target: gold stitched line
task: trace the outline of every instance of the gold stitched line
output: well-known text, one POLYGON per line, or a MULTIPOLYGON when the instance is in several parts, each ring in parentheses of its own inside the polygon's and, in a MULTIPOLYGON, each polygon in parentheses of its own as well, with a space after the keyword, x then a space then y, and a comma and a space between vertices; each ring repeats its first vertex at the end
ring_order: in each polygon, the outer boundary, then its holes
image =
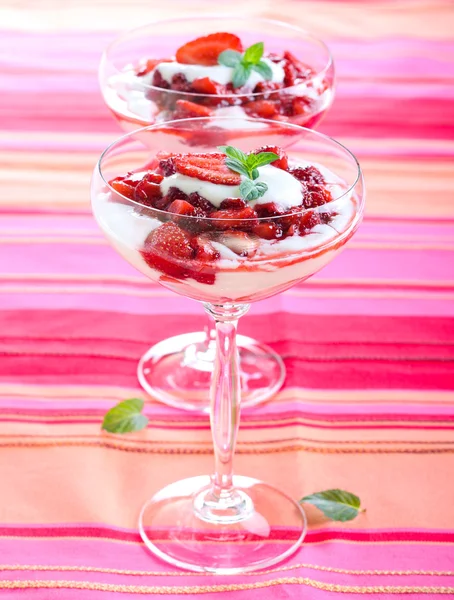
POLYGON ((384 594, 450 594, 454 593, 454 587, 439 586, 355 586, 327 583, 301 577, 293 577, 289 578, 282 578, 261 582, 241 584, 226 584, 207 586, 148 586, 122 585, 92 582, 73 581, 27 580, 22 581, 14 580, 6 580, 0 581, 0 589, 79 589, 125 593, 146 594, 158 594, 163 595, 180 594, 184 595, 236 591, 242 591, 272 587, 279 585, 302 585, 326 591, 344 593, 367 594, 375 593, 384 594))
MULTIPOLYGON (((304 451, 309 453, 328 454, 449 454, 454 453, 454 448, 394 448, 390 449, 384 448, 333 448, 313 447, 301 445, 290 445, 277 448, 245 448, 237 447, 236 454, 253 455, 284 453, 304 451)), ((100 443, 77 441, 61 441, 37 442, 22 442, 0 443, 0 448, 45 447, 91 447, 124 451, 126 452, 152 454, 195 455, 207 455, 213 452, 211 448, 146 448, 130 447, 123 445, 105 442, 100 443)), ((367 442, 373 445, 374 442, 367 442)))
MULTIPOLYGON (((213 573, 176 572, 131 570, 102 567, 68 566, 46 565, 0 565, 0 571, 45 571, 92 572, 133 576, 214 576, 213 573)), ((255 573, 244 573, 243 576, 257 576, 299 569, 301 568, 306 569, 343 574, 359 575, 382 576, 454 576, 454 571, 436 571, 414 570, 356 570, 331 567, 302 563, 260 571, 255 573)))

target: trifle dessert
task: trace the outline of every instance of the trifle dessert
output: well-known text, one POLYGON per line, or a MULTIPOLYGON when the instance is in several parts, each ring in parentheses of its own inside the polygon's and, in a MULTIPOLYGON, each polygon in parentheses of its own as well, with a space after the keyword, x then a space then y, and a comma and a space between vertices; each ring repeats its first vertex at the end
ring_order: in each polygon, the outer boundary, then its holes
POLYGON ((285 131, 277 132, 273 121, 260 121, 267 133, 259 140, 255 134, 235 146, 229 138, 221 146, 187 148, 185 120, 172 123, 177 132, 181 126, 181 138, 169 130, 168 125, 155 125, 122 137, 104 152, 95 171, 92 188, 93 212, 108 240, 124 258, 152 280, 186 297, 201 301, 215 325, 215 361, 211 373, 210 416, 214 454, 214 475, 190 477, 171 484, 154 494, 142 508, 139 518, 139 531, 143 542, 156 556, 179 568, 219 574, 239 574, 273 566, 300 548, 308 527, 303 507, 280 490, 255 478, 233 475, 233 460, 241 407, 240 367, 236 332, 239 318, 248 312, 249 303, 277 294, 313 274, 335 257, 359 225, 365 204, 360 167, 351 153, 332 139, 299 126, 281 123, 285 131))
POLYGON ((310 276, 330 261, 352 233, 357 223, 358 201, 345 182, 324 166, 307 159, 290 160, 284 150, 275 146, 264 146, 246 154, 234 146, 222 146, 216 152, 200 153, 179 153, 159 152, 147 165, 109 180, 95 201, 95 215, 102 228, 121 255, 148 277, 183 295, 207 302, 249 302, 273 295, 310 276))
MULTIPOLYGON (((233 126, 215 117, 256 117, 313 127, 321 118, 333 100, 333 70, 331 58, 324 44, 302 31, 287 24, 260 19, 214 20, 210 18, 194 20, 185 24, 188 31, 200 30, 203 34, 174 34, 184 25, 177 20, 161 22, 130 32, 113 43, 104 55, 100 69, 101 85, 106 102, 124 128, 128 130, 154 123, 184 118, 211 117, 209 130, 215 130, 233 126), (167 28, 170 33, 165 40, 162 32, 167 28)), ((251 123, 248 130, 261 129, 260 123, 251 123)))

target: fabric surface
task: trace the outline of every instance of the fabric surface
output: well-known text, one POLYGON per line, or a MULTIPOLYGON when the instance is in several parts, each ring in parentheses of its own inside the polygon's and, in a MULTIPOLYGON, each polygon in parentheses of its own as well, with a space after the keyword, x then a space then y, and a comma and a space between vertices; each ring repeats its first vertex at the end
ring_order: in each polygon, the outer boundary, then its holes
POLYGON ((175 598, 188 594, 208 598, 336 598, 341 594, 426 595, 454 594, 454 518, 453 495, 454 449, 454 140, 454 9, 450 0, 360 2, 230 1, 229 9, 299 22, 328 41, 337 63, 338 85, 336 101, 320 129, 344 142, 359 158, 365 173, 368 201, 366 221, 343 254, 307 283, 259 304, 241 321, 240 332, 270 344, 284 357, 288 373, 285 385, 272 402, 243 414, 235 471, 267 480, 296 498, 327 488, 339 487, 358 493, 367 511, 348 524, 329 523, 309 508, 310 530, 303 546, 291 559, 267 572, 231 577, 192 574, 170 568, 146 551, 137 532, 138 510, 154 491, 176 479, 210 472, 213 463, 208 418, 173 410, 147 398, 148 430, 125 438, 100 433, 102 414, 118 400, 143 395, 136 380, 137 361, 147 347, 167 336, 202 328, 205 322, 200 306, 146 281, 105 242, 89 211, 89 178, 99 153, 121 133, 100 97, 96 72, 101 51, 119 31, 161 17, 213 9, 210 2, 105 1, 101 0, 21 2, 1 0, 0 50, 0 230, 0 344, 0 596, 10 598, 79 599, 162 594, 175 598))

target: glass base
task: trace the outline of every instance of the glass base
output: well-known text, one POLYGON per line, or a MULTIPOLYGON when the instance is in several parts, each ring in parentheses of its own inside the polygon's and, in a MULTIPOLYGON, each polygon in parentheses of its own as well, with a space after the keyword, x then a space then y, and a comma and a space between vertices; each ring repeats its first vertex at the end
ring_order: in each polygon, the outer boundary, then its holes
MULTIPOLYGON (((165 339, 148 350, 140 360, 137 373, 140 384, 149 395, 171 406, 187 410, 209 411, 209 392, 215 354, 215 340, 208 342, 206 332, 194 332, 165 339)), ((242 408, 250 407, 269 400, 281 387, 285 379, 285 367, 281 357, 268 346, 246 336, 237 335, 237 343, 239 352, 242 401, 242 408)))
POLYGON ((139 520, 140 535, 147 546, 155 555, 174 566, 197 572, 210 572, 220 574, 237 574, 265 568, 278 563, 296 551, 305 537, 307 526, 306 516, 300 505, 277 489, 251 477, 234 476, 234 502, 213 501, 211 478, 207 476, 198 476, 176 482, 162 489, 146 503, 141 512, 139 520))

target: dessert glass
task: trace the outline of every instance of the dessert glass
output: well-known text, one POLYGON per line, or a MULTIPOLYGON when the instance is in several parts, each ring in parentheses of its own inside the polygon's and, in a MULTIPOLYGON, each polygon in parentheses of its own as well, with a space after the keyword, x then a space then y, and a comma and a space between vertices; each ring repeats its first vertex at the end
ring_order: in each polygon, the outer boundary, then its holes
MULTIPOLYGON (((125 33, 112 42, 103 54, 99 71, 100 84, 104 99, 123 129, 129 131, 172 118, 172 108, 180 98, 203 105, 211 103, 213 95, 186 93, 155 87, 134 74, 128 67, 136 66, 141 58, 171 58, 179 46, 191 39, 218 31, 232 31, 241 38, 245 46, 263 40, 267 51, 281 53, 287 49, 314 69, 314 74, 303 83, 273 92, 272 96, 284 101, 295 97, 308 99, 304 113, 289 117, 289 122, 312 128, 318 124, 332 103, 334 94, 334 65, 329 50, 323 42, 298 27, 266 18, 210 15, 203 17, 169 19, 149 24, 125 33), (168 107, 166 111, 159 111, 162 106, 168 107)), ((215 354, 215 331, 210 325, 203 331, 181 334, 164 340, 151 347, 141 358, 137 371, 139 382, 150 395, 166 404, 188 410, 209 411, 209 389, 215 354)), ((268 346, 250 337, 239 335, 237 341, 240 357, 240 373, 243 407, 253 406, 270 399, 281 387, 285 378, 285 367, 281 357, 268 346)), ((233 108, 229 104, 233 99, 237 104, 233 109, 237 112, 246 101, 266 99, 271 94, 265 92, 240 95, 218 96, 222 115, 233 108)), ((217 118, 217 127, 205 133, 209 145, 222 144, 223 126, 231 126, 232 122, 217 118)), ((254 122, 250 119, 245 136, 250 137, 254 132, 254 122)), ((205 142, 195 133, 195 147, 205 142)), ((239 120, 237 127, 244 126, 245 121, 239 120)))
MULTIPOLYGON (((177 279, 148 266, 140 251, 150 231, 169 221, 190 232, 193 217, 178 215, 146 207, 119 195, 107 182, 149 164, 158 151, 187 152, 187 132, 194 120, 173 122, 144 128, 139 138, 130 133, 114 143, 103 153, 95 170, 92 185, 92 202, 95 218, 112 245, 123 257, 148 277, 175 292, 202 302, 206 311, 214 320, 216 332, 216 358, 212 376, 210 418, 215 460, 214 476, 191 477, 166 486, 155 494, 142 509, 139 520, 140 535, 151 552, 173 565, 195 571, 228 574, 241 573, 269 567, 292 554, 303 541, 307 527, 306 517, 300 505, 283 492, 252 477, 233 476, 233 459, 239 424, 241 398, 236 337, 238 319, 248 311, 250 303, 269 297, 305 280, 328 263, 339 253, 358 227, 364 210, 363 180, 358 162, 345 147, 328 137, 294 125, 262 120, 262 139, 258 140, 256 135, 238 140, 233 128, 224 141, 247 152, 265 143, 286 149, 291 161, 306 160, 330 170, 333 196, 329 209, 336 216, 332 223, 311 231, 307 236, 283 239, 287 244, 270 245, 253 260, 245 259, 240 265, 224 260, 213 262, 211 283, 202 283, 191 278, 177 279)), ((178 262, 170 249, 164 259, 178 262)), ((217 151, 204 146, 190 151, 217 151)), ((259 237, 256 244, 266 244, 259 237)))

